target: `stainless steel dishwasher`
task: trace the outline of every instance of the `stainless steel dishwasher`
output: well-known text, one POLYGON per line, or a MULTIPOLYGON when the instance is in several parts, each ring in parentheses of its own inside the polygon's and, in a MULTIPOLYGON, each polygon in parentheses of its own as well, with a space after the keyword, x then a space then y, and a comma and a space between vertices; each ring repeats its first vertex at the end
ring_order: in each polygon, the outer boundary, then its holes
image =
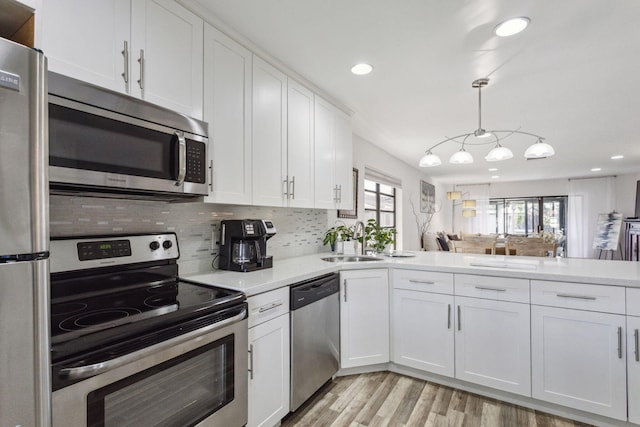
POLYGON ((302 282, 293 285, 290 290, 291 354, 291 387, 290 410, 295 411, 339 370, 340 353, 339 344, 339 274, 333 273, 302 282))

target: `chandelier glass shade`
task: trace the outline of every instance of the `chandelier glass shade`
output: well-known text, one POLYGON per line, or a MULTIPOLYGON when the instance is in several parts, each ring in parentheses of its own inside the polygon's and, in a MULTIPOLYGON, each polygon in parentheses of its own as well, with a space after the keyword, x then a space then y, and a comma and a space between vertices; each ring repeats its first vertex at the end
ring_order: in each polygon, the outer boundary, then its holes
POLYGON ((555 154, 554 149, 544 141, 544 137, 531 133, 522 131, 518 129, 514 130, 486 130, 482 128, 482 121, 481 114, 482 110, 481 97, 481 87, 488 86, 489 78, 481 78, 472 82, 472 87, 478 89, 478 127, 475 131, 448 138, 430 147, 419 161, 419 167, 434 167, 442 164, 442 159, 432 151, 437 147, 448 142, 452 142, 460 144, 461 148, 450 157, 449 163, 454 164, 469 164, 473 163, 473 156, 465 150, 465 145, 476 145, 495 144, 494 148, 484 157, 486 161, 493 162, 511 159, 514 155, 512 151, 508 148, 503 146, 501 142, 514 134, 518 134, 534 138, 535 142, 525 150, 524 157, 528 159, 549 157, 555 154), (476 139, 468 139, 474 137, 476 139))

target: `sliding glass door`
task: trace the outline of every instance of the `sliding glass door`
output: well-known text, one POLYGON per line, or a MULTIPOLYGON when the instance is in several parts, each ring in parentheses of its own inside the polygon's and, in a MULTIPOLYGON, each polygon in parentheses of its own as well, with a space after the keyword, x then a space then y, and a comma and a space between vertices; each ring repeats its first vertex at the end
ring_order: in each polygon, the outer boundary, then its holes
POLYGON ((565 232, 566 226, 567 196, 554 196, 552 197, 539 197, 496 199, 490 199, 490 215, 495 221, 495 234, 502 234, 529 235, 545 231, 556 234, 560 231, 565 232))

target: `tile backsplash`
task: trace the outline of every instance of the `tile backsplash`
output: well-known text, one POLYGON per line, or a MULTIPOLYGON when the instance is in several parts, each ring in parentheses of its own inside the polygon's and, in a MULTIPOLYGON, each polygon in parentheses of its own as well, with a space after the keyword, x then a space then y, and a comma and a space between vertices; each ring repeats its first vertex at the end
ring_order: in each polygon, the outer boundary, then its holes
POLYGON ((219 249, 218 245, 220 221, 224 219, 260 218, 273 220, 278 233, 267 242, 268 253, 276 260, 328 250, 322 244, 322 239, 327 226, 327 211, 319 209, 285 208, 208 204, 200 202, 186 203, 174 203, 151 201, 81 197, 52 195, 50 199, 50 221, 52 237, 91 235, 109 235, 154 232, 175 232, 178 237, 181 255, 179 262, 181 274, 210 271, 212 262, 219 249))

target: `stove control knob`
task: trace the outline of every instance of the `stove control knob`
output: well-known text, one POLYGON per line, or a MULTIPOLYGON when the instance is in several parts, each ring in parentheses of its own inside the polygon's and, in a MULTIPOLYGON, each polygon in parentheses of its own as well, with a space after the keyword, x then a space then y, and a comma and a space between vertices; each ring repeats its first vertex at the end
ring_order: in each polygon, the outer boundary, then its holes
POLYGON ((173 245, 171 241, 170 240, 166 240, 164 241, 163 241, 162 245, 164 249, 168 249, 172 247, 173 245))
POLYGON ((153 251, 157 250, 160 246, 160 244, 156 241, 152 241, 149 245, 150 249, 153 251))

